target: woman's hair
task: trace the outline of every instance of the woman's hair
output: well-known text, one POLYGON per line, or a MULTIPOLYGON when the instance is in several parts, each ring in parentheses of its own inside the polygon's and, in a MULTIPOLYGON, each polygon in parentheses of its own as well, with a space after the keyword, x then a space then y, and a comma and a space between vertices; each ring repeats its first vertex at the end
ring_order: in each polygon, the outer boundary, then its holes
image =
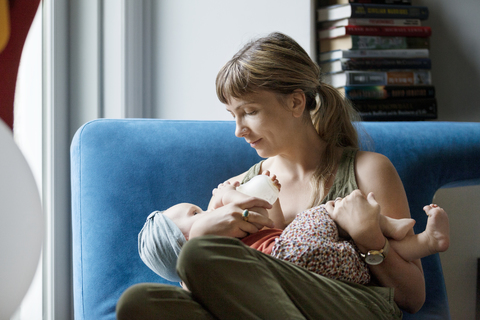
POLYGON ((317 168, 313 178, 313 189, 312 206, 320 204, 324 196, 323 186, 335 169, 336 161, 334 151, 336 147, 358 147, 358 135, 352 122, 358 120, 358 116, 349 101, 330 85, 321 82, 321 75, 319 66, 313 61, 302 47, 293 39, 283 34, 275 32, 246 44, 230 61, 225 64, 218 74, 216 80, 217 96, 222 103, 227 104, 231 98, 241 98, 249 94, 264 90, 283 95, 291 94, 295 90, 299 89, 303 91, 306 97, 306 108, 319 135, 327 144, 324 161, 317 168))

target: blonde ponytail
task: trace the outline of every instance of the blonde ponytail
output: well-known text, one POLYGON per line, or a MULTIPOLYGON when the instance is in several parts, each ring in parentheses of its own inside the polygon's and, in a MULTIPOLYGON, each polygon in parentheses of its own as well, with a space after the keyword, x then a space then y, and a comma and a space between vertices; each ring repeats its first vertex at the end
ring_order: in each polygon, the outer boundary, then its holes
POLYGON ((332 176, 336 166, 335 147, 347 147, 358 148, 358 135, 353 123, 360 120, 358 114, 353 107, 350 101, 344 97, 341 93, 329 84, 323 83, 318 87, 319 102, 316 109, 310 112, 313 124, 318 134, 326 143, 326 147, 324 155, 323 163, 319 165, 314 173, 312 182, 313 194, 311 206, 316 206, 321 203, 325 195, 325 190, 324 185, 332 176))

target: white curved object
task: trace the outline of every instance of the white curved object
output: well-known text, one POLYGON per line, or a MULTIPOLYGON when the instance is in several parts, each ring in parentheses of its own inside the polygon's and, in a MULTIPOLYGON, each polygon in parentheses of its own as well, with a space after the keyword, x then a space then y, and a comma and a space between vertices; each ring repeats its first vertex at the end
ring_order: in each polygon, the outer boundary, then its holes
POLYGON ((42 208, 38 190, 32 172, 23 155, 13 139, 11 129, 0 119, 0 320, 9 319, 19 306, 31 283, 39 261, 43 239, 43 233, 44 229, 42 208))
POLYGON ((265 200, 271 204, 272 204, 278 199, 279 190, 274 184, 269 176, 261 174, 263 175, 258 175, 254 177, 246 183, 237 187, 237 190, 247 195, 260 198, 265 200))

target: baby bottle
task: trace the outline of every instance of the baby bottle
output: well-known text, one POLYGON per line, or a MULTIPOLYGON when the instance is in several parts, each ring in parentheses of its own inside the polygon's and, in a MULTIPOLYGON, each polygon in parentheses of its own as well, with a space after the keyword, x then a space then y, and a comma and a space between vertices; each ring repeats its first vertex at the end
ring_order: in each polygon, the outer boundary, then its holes
POLYGON ((275 185, 269 176, 265 175, 258 175, 249 180, 248 182, 237 187, 237 190, 247 195, 263 199, 272 204, 278 199, 279 189, 275 185))

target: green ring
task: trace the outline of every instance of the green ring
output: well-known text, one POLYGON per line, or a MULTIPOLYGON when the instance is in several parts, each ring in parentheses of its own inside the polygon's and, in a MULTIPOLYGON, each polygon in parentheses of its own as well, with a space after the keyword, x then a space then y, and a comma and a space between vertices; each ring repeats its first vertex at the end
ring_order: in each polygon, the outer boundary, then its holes
POLYGON ((249 210, 247 209, 245 209, 242 214, 242 215, 244 218, 248 218, 249 214, 249 210))

